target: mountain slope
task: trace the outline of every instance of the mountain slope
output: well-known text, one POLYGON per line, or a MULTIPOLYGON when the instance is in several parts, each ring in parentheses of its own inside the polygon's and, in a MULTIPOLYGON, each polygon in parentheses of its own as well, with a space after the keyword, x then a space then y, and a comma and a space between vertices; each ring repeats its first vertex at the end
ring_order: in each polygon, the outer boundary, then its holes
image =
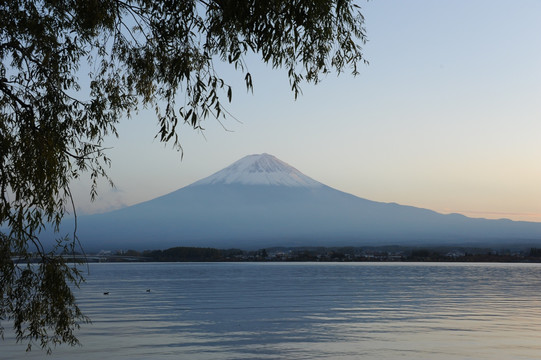
POLYGON ((87 250, 110 248, 156 249, 177 246, 198 246, 256 248, 272 246, 307 246, 316 245, 333 246, 356 245, 424 244, 455 244, 464 243, 475 244, 522 241, 532 242, 541 239, 541 223, 514 222, 507 220, 472 219, 461 215, 443 215, 429 210, 406 206, 370 201, 331 188, 312 179, 285 163, 268 154, 248 156, 212 175, 174 192, 152 200, 108 213, 79 218, 79 236, 87 250))

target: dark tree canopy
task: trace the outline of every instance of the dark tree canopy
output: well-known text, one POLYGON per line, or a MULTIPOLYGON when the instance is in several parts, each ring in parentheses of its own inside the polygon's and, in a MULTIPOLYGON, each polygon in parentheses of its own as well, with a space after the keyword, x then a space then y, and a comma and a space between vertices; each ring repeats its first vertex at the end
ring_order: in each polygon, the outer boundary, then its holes
POLYGON ((302 82, 317 83, 324 73, 349 71, 356 75, 358 65, 364 62, 361 46, 366 41, 361 10, 350 0, 97 0, 5 0, 0 3, 0 166, 0 226, 3 230, 0 247, 0 321, 12 322, 19 341, 37 342, 44 348, 64 342, 74 345, 78 342, 73 333, 79 323, 87 321, 78 308, 71 289, 83 280, 76 266, 68 264, 59 253, 72 253, 76 248, 76 234, 59 234, 57 249, 45 249, 40 242, 39 235, 47 225, 57 229, 66 211, 73 209, 69 183, 84 173, 89 173, 94 182, 90 190, 91 198, 96 196, 97 179, 106 177, 109 163, 103 143, 105 137, 116 134, 116 124, 143 107, 155 109, 160 129, 156 135, 160 141, 169 142, 180 149, 178 126, 183 123, 200 129, 203 119, 224 117, 227 113, 222 103, 232 100, 232 89, 214 69, 215 62, 230 63, 244 79, 248 90, 253 90, 252 79, 245 62, 245 55, 256 54, 264 62, 287 71, 292 92, 296 98, 302 82), (40 266, 29 265, 36 258, 40 266))

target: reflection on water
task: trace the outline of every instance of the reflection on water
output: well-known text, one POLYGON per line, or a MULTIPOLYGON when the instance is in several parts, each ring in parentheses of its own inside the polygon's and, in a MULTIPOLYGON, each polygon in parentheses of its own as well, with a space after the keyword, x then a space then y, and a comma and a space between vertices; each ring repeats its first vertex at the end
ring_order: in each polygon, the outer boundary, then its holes
MULTIPOLYGON (((50 359, 373 359, 533 359, 541 356, 541 303, 538 299, 538 292, 541 287, 541 266, 530 264, 474 264, 260 263, 144 263, 140 264, 91 264, 86 283, 78 293, 79 303, 94 324, 83 327, 78 335, 84 346, 75 348, 61 347, 55 349, 50 359)), ((37 349, 25 355, 23 345, 14 345, 11 337, 0 343, 1 359, 41 359, 44 355, 37 349)))

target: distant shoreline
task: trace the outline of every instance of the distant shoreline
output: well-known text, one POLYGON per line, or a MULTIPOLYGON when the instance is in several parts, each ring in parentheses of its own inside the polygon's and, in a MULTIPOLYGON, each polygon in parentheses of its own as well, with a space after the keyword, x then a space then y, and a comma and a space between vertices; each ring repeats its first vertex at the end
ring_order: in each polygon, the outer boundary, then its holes
POLYGON ((467 247, 419 247, 385 246, 383 247, 304 247, 282 248, 268 248, 256 250, 223 249, 196 247, 176 247, 164 250, 151 250, 139 251, 133 250, 109 252, 103 251, 97 254, 72 254, 66 255, 67 262, 72 258, 77 261, 90 263, 105 262, 472 262, 517 263, 541 263, 541 248, 533 248, 521 250, 515 250, 467 247))

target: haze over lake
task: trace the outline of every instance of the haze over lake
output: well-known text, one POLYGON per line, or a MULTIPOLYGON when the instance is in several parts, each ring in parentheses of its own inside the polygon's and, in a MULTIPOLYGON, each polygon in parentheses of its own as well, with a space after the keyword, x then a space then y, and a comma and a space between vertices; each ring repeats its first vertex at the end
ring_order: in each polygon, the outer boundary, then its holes
MULTIPOLYGON (((90 264, 87 280, 78 294, 81 306, 94 323, 83 327, 79 333, 83 347, 70 348, 63 346, 54 350, 50 359, 278 359, 535 359, 541 354, 541 305, 538 294, 541 283, 541 264, 348 263, 124 263, 120 264, 90 264)), ((24 345, 15 345, 9 334, 1 344, 2 359, 41 359, 46 355, 37 348, 24 354, 24 345)))

